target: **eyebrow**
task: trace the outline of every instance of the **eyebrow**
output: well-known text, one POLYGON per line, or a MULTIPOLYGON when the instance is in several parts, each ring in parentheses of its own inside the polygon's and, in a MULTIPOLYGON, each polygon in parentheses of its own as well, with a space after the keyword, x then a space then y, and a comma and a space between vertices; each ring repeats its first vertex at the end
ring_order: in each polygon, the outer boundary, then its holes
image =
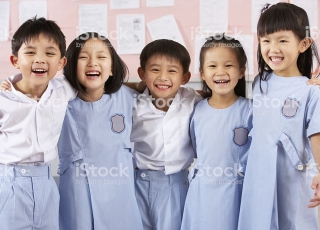
MULTIPOLYGON (((148 67, 154 67, 154 66, 158 67, 161 65, 157 64, 152 64, 148 67)), ((169 65, 169 67, 178 68, 180 67, 176 65, 169 65)))
MULTIPOLYGON (((106 51, 98 51, 95 53, 106 53, 106 51)), ((87 51, 83 50, 85 51, 81 50, 80 53, 88 53, 88 51, 87 51)))
MULTIPOLYGON (((36 47, 31 45, 27 45, 24 49, 36 49, 36 47)), ((51 49, 58 50, 53 46, 48 46, 50 47, 46 47, 46 49, 51 49)))

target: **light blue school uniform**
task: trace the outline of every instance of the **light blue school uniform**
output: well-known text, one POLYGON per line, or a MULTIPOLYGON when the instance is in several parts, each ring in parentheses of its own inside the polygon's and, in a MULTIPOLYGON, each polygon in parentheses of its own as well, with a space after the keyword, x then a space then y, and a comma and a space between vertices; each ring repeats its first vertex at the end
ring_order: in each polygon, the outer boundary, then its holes
POLYGON ((224 109, 215 109, 210 106, 207 99, 199 102, 196 106, 190 125, 190 131, 192 143, 196 153, 196 162, 190 175, 190 184, 185 204, 181 229, 184 230, 236 230, 237 228, 245 166, 246 165, 247 155, 251 140, 248 135, 252 128, 252 108, 250 100, 239 96, 237 101, 229 107, 224 109))
POLYGON ((255 80, 253 90, 253 138, 249 153, 239 219, 238 230, 273 230, 277 229, 286 230, 318 230, 317 208, 308 208, 309 200, 314 197, 314 192, 311 188, 312 177, 317 173, 308 137, 320 132, 320 90, 318 86, 310 86, 306 84, 308 79, 302 76, 292 77, 281 77, 271 73, 266 81, 261 82, 262 94, 260 90, 259 76, 255 80))
POLYGON ((86 102, 77 97, 74 101, 69 103, 58 145, 60 162, 59 168, 60 180, 60 230, 85 230, 96 229, 117 230, 132 229, 139 230, 143 229, 141 218, 135 195, 130 136, 132 124, 133 91, 123 85, 118 91, 112 94, 104 94, 100 100, 93 102, 86 102))

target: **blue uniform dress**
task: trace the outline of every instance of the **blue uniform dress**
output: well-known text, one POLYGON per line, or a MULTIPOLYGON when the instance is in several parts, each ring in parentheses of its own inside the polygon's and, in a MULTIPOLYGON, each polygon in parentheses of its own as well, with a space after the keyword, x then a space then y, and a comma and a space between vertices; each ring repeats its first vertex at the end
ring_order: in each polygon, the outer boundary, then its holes
POLYGON ((118 91, 112 94, 104 94, 101 99, 95 102, 86 102, 77 97, 74 101, 69 103, 58 145, 60 162, 59 168, 60 180, 60 230, 86 230, 95 229, 118 230, 133 229, 138 230, 143 229, 141 218, 135 195, 130 136, 132 124, 133 91, 123 85, 118 91))
POLYGON ((291 230, 318 230, 317 217, 317 208, 307 208, 309 201, 313 196, 314 192, 311 188, 311 181, 317 170, 315 166, 309 140, 310 136, 320 132, 320 90, 318 86, 310 86, 306 84, 308 78, 299 76, 295 77, 281 77, 271 73, 266 81, 261 81, 262 94, 260 90, 259 76, 255 80, 253 90, 253 124, 252 141, 249 154, 240 213, 238 230, 268 230, 272 229, 291 230))
POLYGON ((243 179, 247 156, 247 154, 251 141, 248 137, 249 133, 252 128, 252 107, 249 99, 239 97, 237 101, 229 107, 224 109, 214 109, 208 104, 208 100, 202 100, 196 106, 190 125, 190 130, 192 142, 197 155, 196 163, 193 172, 190 177, 190 184, 185 204, 181 230, 204 230, 208 229, 223 230, 233 230, 237 229, 238 218, 240 205, 243 179))

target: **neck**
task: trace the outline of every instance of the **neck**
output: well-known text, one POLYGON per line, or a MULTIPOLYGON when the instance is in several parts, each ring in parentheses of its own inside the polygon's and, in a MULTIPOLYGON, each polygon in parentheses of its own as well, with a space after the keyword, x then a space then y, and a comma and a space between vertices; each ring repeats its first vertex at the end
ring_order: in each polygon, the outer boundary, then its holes
POLYGON ((23 84, 23 82, 21 81, 17 81, 19 82, 13 83, 14 88, 24 94, 30 98, 34 100, 39 101, 45 90, 46 90, 47 86, 43 87, 31 87, 33 86, 23 84))
POLYGON ((208 102, 211 107, 218 109, 224 109, 229 107, 237 101, 238 97, 234 92, 232 94, 224 95, 220 95, 213 93, 211 97, 209 98, 208 102))
POLYGON ((82 99, 83 101, 90 102, 94 102, 100 100, 103 95, 103 91, 99 90, 94 90, 96 91, 86 92, 88 93, 83 93, 79 92, 78 95, 78 97, 82 99))

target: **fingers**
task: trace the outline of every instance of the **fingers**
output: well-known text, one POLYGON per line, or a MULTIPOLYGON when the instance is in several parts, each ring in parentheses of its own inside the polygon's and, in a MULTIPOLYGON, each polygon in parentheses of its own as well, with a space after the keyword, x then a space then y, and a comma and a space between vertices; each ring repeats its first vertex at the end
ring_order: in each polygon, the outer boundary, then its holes
POLYGON ((11 90, 11 86, 10 83, 5 80, 1 83, 0 88, 0 90, 11 90))
POLYGON ((316 78, 313 78, 307 81, 308 86, 309 85, 319 85, 320 87, 320 79, 316 78))
POLYGON ((317 207, 320 203, 320 202, 319 198, 315 199, 311 199, 310 202, 311 202, 308 206, 308 208, 312 208, 317 207))

